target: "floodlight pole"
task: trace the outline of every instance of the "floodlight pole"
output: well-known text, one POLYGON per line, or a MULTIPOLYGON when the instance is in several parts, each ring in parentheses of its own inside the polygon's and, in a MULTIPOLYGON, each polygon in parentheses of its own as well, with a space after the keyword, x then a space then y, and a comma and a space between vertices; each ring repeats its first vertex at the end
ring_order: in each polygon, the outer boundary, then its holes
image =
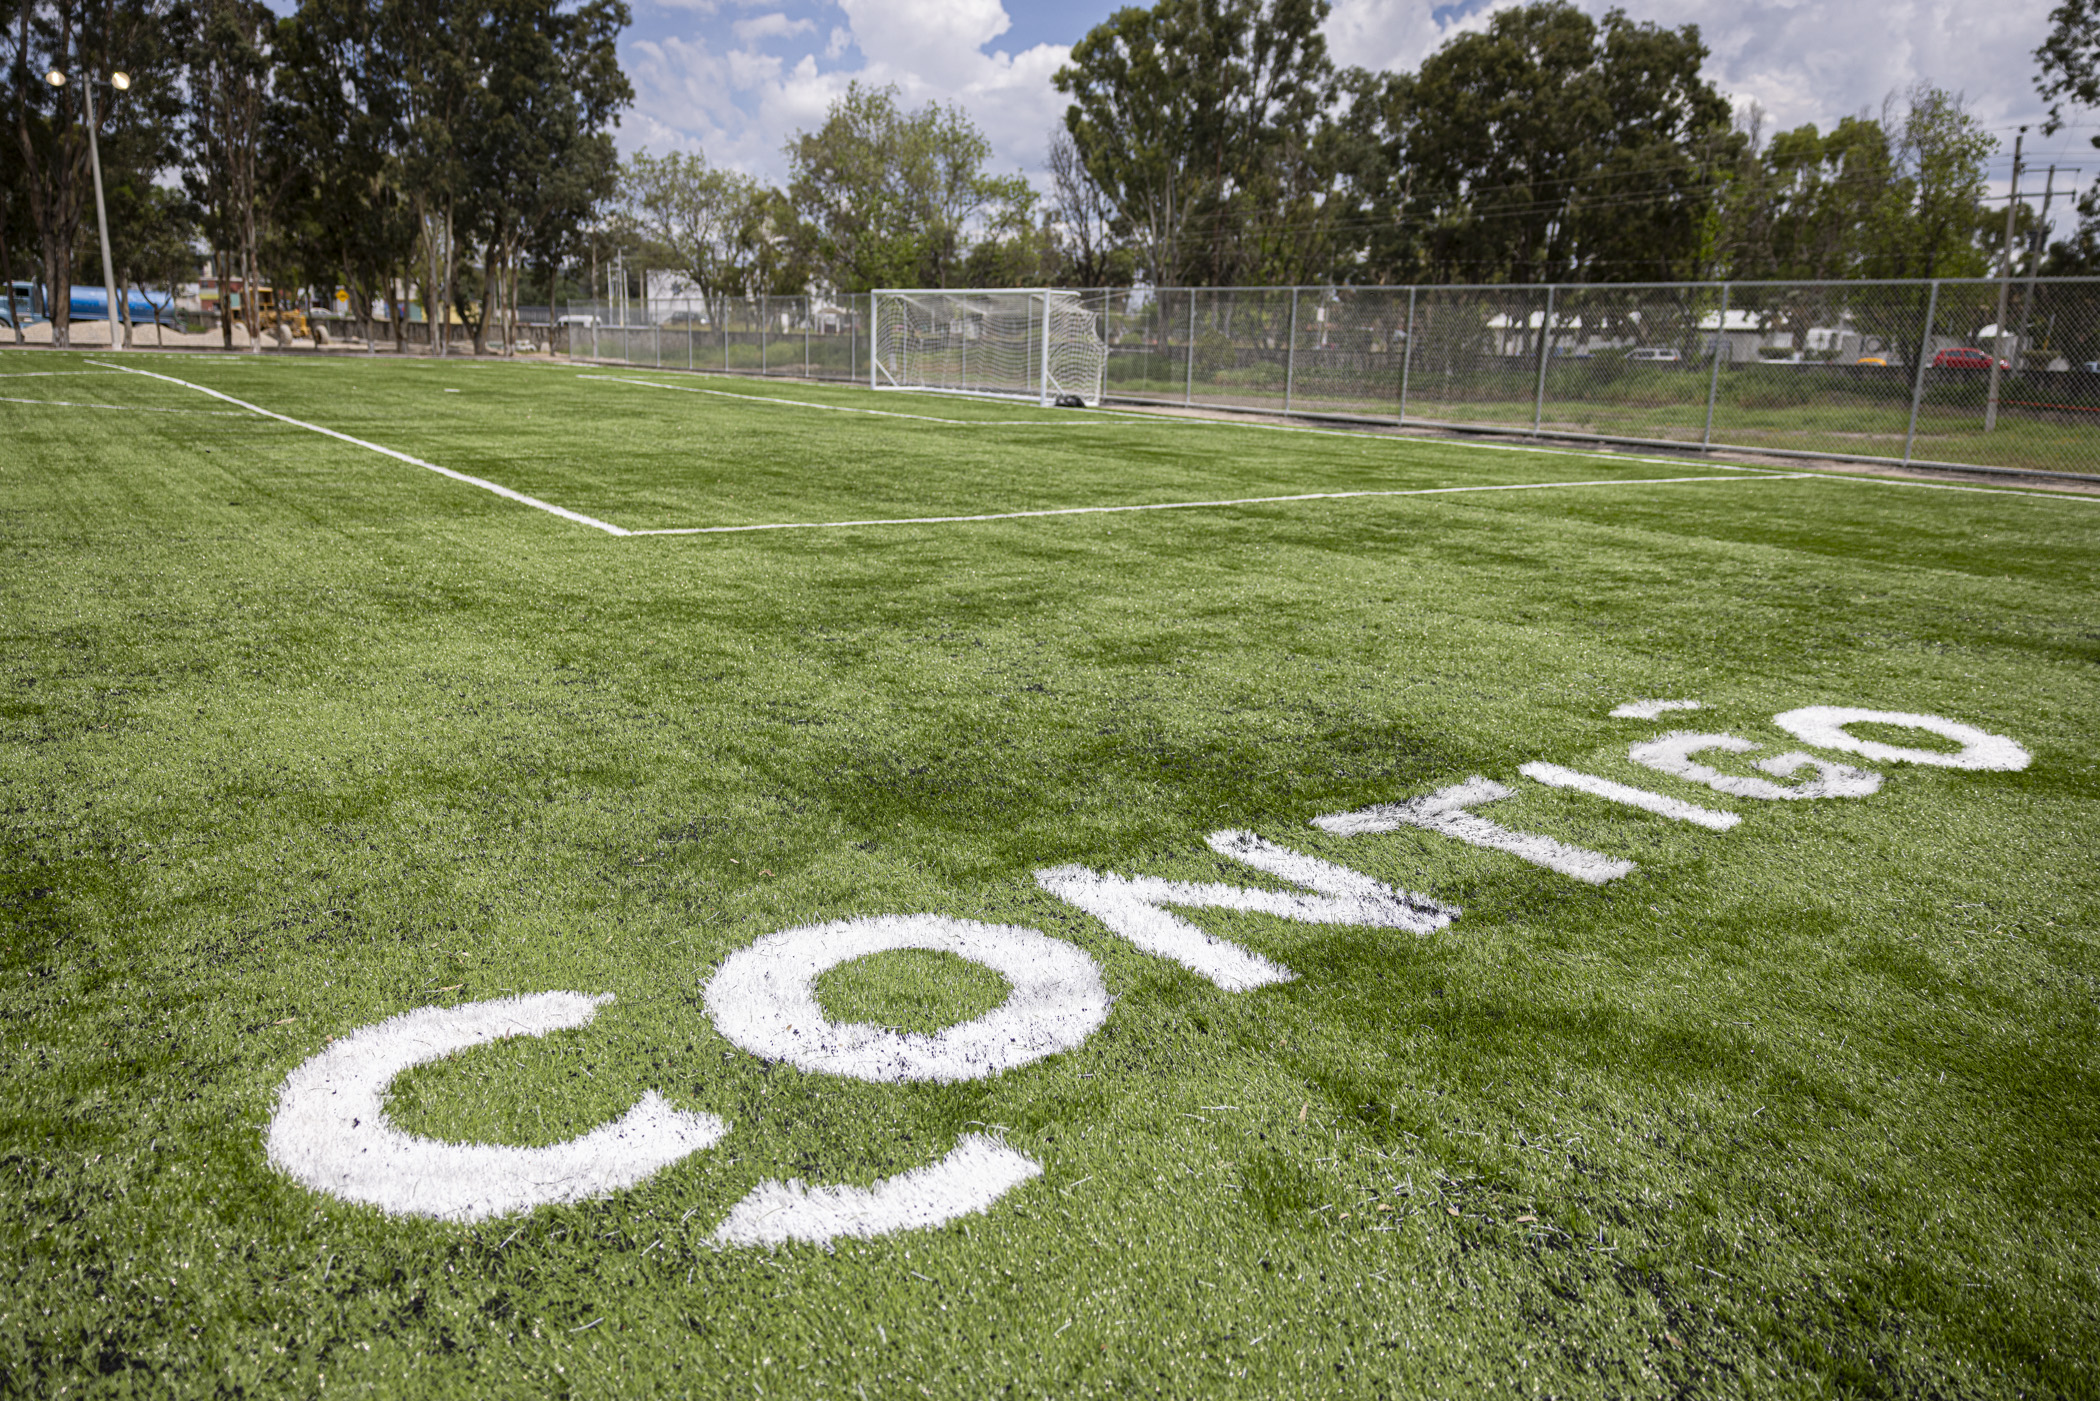
POLYGON ((2016 138, 2001 264, 2001 270, 1993 344, 1989 357, 1989 381, 1985 414, 1984 431, 1989 434, 1995 430, 2001 383, 2000 361, 2004 338, 2004 321, 2007 313, 2012 259, 2012 245, 2018 201, 2022 145, 2026 128, 2021 126, 2016 138))
POLYGON ((91 76, 82 85, 89 141, 102 264, 104 276, 111 349, 115 351, 123 348, 119 327, 119 316, 112 267, 112 261, 96 130, 96 116, 92 97, 94 81, 91 76))

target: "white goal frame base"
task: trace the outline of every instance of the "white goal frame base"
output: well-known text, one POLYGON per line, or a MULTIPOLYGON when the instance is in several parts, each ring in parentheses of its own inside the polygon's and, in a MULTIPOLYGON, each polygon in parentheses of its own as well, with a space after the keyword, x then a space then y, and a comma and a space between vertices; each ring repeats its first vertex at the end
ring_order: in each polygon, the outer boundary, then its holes
POLYGON ((1035 401, 1045 407, 1071 396, 1094 408, 1103 398, 1107 352, 1097 314, 1086 309, 1080 292, 1049 288, 1002 289, 877 289, 872 295, 870 326, 870 387, 879 390, 909 390, 1035 401))

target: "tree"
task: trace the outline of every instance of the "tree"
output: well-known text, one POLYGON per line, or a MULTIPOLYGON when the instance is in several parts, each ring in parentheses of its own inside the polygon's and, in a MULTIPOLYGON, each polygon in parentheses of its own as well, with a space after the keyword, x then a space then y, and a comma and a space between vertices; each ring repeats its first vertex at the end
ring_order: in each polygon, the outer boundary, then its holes
POLYGON ((1048 224, 1056 244, 1058 280, 1069 286, 1088 287, 1127 286, 1134 280, 1135 264, 1129 246, 1115 235, 1116 210, 1088 173, 1070 131, 1061 124, 1052 129, 1046 161, 1052 187, 1048 224))
POLYGON ((1319 28, 1330 11, 1328 0, 1159 0, 1152 10, 1123 9, 1082 38, 1054 82, 1072 100, 1064 120, 1085 170, 1116 213, 1115 232, 1131 240, 1148 276, 1157 285, 1300 279, 1321 269, 1328 256, 1327 193, 1332 171, 1319 140, 1337 83, 1319 28))
POLYGON ((710 320, 720 325, 729 296, 751 293, 766 240, 767 190, 755 179, 708 164, 703 154, 672 154, 659 158, 642 153, 627 161, 619 173, 618 206, 635 229, 652 244, 657 256, 690 281, 706 301, 710 320))
MULTIPOLYGON (((2064 127, 2066 107, 2100 109, 2100 0, 2064 0, 2050 15, 2052 30, 2043 44, 2034 52, 2041 68, 2036 82, 2041 95, 2050 103, 2045 133, 2053 135, 2064 127)), ((2100 148, 2100 133, 2090 139, 2095 148, 2100 148)))
POLYGON ((277 17, 262 0, 191 0, 177 15, 185 46, 184 85, 187 92, 184 181, 202 213, 202 225, 217 275, 223 345, 231 349, 233 308, 229 279, 237 275, 242 285, 241 310, 251 351, 260 351, 257 254, 264 193, 262 179, 267 116, 272 100, 277 17))
MULTIPOLYGON (((380 50, 380 10, 371 0, 304 0, 296 14, 283 26, 269 133, 285 196, 280 217, 288 254, 307 283, 325 286, 340 281, 349 295, 353 316, 368 323, 378 302, 412 254, 414 225, 401 189, 398 157, 399 93, 380 50)), ((390 316, 398 322, 403 313, 399 297, 387 297, 390 316)))
POLYGON ((1336 179, 1337 224, 1342 230, 1336 279, 1380 284, 1420 281, 1429 271, 1424 233, 1436 215, 1426 201, 1417 201, 1406 141, 1414 107, 1416 80, 1412 73, 1374 73, 1357 67, 1341 74, 1340 86, 1347 99, 1332 134, 1336 179))
POLYGON ((832 105, 816 133, 799 132, 786 148, 793 176, 787 193, 816 267, 839 291, 864 291, 881 286, 946 286, 959 270, 972 220, 986 208, 1021 198, 1026 180, 986 173, 990 144, 962 109, 931 104, 913 114, 899 110, 895 86, 876 88, 855 81, 832 105))
POLYGON ((480 310, 471 319, 476 354, 483 352, 492 307, 515 308, 517 269, 528 248, 544 242, 552 226, 574 225, 614 192, 618 169, 610 129, 634 94, 616 59, 616 40, 631 16, 624 0, 587 0, 570 10, 559 0, 484 0, 485 8, 472 32, 473 120, 462 144, 468 231, 482 246, 480 310))
POLYGON ((1409 96, 1403 141, 1425 223, 1429 263, 1439 274, 1469 281, 1663 279, 1683 275, 1697 260, 1714 185, 1729 154, 1729 103, 1700 73, 1707 52, 1694 25, 1674 30, 1632 21, 1614 9, 1599 23, 1563 0, 1539 1, 1497 13, 1486 30, 1452 39, 1425 62, 1409 96))
POLYGON ((1962 95, 1921 83, 1910 90, 1908 111, 1897 143, 1896 160, 1902 182, 1902 212, 1888 225, 1881 267, 1868 274, 1931 278, 1983 275, 1989 263, 1983 201, 1987 190, 1986 163, 1999 144, 1967 110, 1962 95))

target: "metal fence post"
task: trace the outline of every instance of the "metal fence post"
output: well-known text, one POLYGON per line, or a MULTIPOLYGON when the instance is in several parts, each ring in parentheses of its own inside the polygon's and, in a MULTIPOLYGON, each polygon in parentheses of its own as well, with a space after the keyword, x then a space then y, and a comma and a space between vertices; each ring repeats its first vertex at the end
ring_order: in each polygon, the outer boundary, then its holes
POLYGON ((1533 433, 1536 438, 1541 432, 1547 367, 1551 342, 1551 326, 1554 305, 1555 287, 1548 284, 1545 312, 1541 328, 1533 433))
POLYGON ((1726 334, 1726 317, 1728 312, 1730 296, 1730 283, 1723 282, 1720 307, 1718 315, 1702 447, 1711 450, 1722 350, 1727 345, 1726 334))
POLYGON ((1410 284, 1407 324, 1406 328, 1397 426, 1404 426, 1408 396, 1413 342, 1414 341, 1417 288, 1410 284))
POLYGON ((768 374, 768 358, 770 307, 770 296, 763 293, 759 299, 759 339, 760 361, 759 371, 761 378, 768 374))
POLYGON ((1931 344, 1936 316, 1936 306, 1940 283, 1936 278, 1931 286, 1925 320, 1920 342, 1909 423, 1906 435, 1903 462, 1907 465, 1911 460, 1927 368, 1932 356, 1931 344))
POLYGON ((1292 409, 1295 368, 1296 334, 1298 315, 1299 289, 1294 286, 1291 290, 1291 308, 1287 348, 1286 385, 1285 402, 1283 412, 1288 416, 1292 409))
POLYGON ((806 381, 811 378, 811 347, 810 343, 811 329, 811 309, 808 298, 803 298, 805 329, 804 339, 805 345, 804 377, 806 381))
POLYGON ((1184 407, 1192 406, 1193 390, 1193 376, 1196 334, 1196 303, 1193 289, 1186 289, 1189 301, 1187 351, 1187 365, 1184 407))
POLYGON ((694 342, 696 334, 689 320, 686 329, 686 334, 688 353, 688 370, 691 371, 694 367, 694 342))

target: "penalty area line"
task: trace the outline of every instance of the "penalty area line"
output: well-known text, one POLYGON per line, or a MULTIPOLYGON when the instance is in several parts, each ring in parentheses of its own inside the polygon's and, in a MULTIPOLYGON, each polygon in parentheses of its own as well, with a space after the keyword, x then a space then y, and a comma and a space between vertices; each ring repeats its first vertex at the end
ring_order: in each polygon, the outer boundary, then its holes
POLYGON ((205 386, 149 371, 89 361, 104 368, 146 377, 185 387, 270 419, 372 451, 447 478, 485 490, 503 498, 615 536, 623 536, 633 533, 623 528, 553 504, 490 481, 438 465, 414 456, 325 427, 287 416, 205 386))
MULTIPOLYGON (((1167 427, 1203 428, 1337 438, 1402 445, 1575 458, 1586 461, 1682 467, 1689 464, 1686 458, 1634 454, 1601 446, 1595 449, 1559 448, 1520 442, 1486 442, 1457 437, 1429 438, 1382 432, 1180 415, 1137 408, 1100 408, 1082 418, 1026 420, 963 420, 655 382, 617 375, 579 374, 578 379, 730 398, 768 405, 901 419, 958 427, 1086 427, 1131 422, 1167 427)), ((1700 464, 1712 470, 1766 476, 1776 474, 1803 478, 1915 487, 1970 493, 2100 501, 2100 497, 2059 490, 1977 486, 1805 468, 1780 473, 1773 467, 1708 460, 1700 464)))
POLYGON ((741 525, 627 530, 629 536, 660 536, 984 522, 1077 515, 1216 508, 1317 501, 1574 488, 1696 483, 1732 483, 1798 479, 1808 474, 1774 473, 1757 476, 1738 475, 1661 478, 1636 478, 1295 494, 1212 500, 1057 508, 986 514, 816 522, 783 522, 741 525))

